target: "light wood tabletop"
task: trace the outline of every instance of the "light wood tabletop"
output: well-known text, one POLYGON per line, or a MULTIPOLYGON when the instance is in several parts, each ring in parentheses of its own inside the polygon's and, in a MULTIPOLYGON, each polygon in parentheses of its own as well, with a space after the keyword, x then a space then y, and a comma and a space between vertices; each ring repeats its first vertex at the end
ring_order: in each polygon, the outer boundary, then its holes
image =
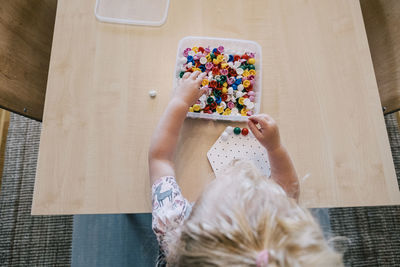
MULTIPOLYGON (((177 46, 180 39, 188 35, 244 39, 256 41, 262 46, 263 92, 261 111, 273 116, 278 122, 283 141, 292 156, 299 175, 306 178, 301 181, 301 203, 308 207, 334 207, 400 204, 400 196, 380 102, 360 6, 358 0, 301 1, 259 0, 247 1, 231 0, 211 1, 177 0, 171 1, 167 22, 161 27, 132 26, 102 23, 96 20, 93 12, 95 1, 59 0, 50 64, 32 214, 137 213, 151 211, 150 190, 147 161, 147 154, 150 138, 171 94, 177 46), (149 90, 157 90, 158 94, 154 100, 148 96, 149 90)), ((227 125, 239 125, 243 124, 186 119, 180 139, 176 160, 177 179, 185 196, 193 201, 214 177, 206 153, 227 125)))

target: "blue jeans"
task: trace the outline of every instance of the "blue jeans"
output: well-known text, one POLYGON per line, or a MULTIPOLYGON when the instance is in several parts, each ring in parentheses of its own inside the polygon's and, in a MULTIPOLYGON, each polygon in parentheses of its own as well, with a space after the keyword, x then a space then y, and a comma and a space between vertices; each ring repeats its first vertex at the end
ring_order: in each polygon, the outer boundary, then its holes
POLYGON ((78 267, 83 266, 87 267, 96 266, 110 266, 114 267, 135 266, 145 267, 155 265, 159 250, 156 238, 151 229, 151 214, 130 214, 108 215, 75 215, 74 218, 71 265, 78 267))
MULTIPOLYGON (((90 267, 94 266, 99 267, 106 267, 110 266, 114 267, 137 266, 144 267, 156 265, 156 260, 158 256, 159 250, 156 238, 151 229, 151 213, 144 214, 130 214, 108 215, 74 215, 74 222, 71 265, 74 267, 90 267)), ((330 225, 328 209, 310 209, 314 216, 319 221, 322 228, 327 237, 329 237, 330 225)))

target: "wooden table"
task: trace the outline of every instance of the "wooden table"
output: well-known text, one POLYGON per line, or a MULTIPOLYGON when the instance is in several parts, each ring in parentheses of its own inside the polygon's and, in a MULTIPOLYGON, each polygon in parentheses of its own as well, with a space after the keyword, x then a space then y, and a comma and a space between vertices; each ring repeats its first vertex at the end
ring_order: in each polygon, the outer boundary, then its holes
MULTIPOLYGON (((263 50, 263 88, 262 111, 271 114, 279 123, 283 140, 292 155, 300 177, 310 174, 302 183, 301 203, 309 207, 326 207, 400 204, 400 197, 377 88, 359 3, 357 0, 306 1, 255 0, 251 1, 228 0, 222 1, 175 0, 171 2, 167 23, 159 28, 106 24, 96 21, 93 13, 94 1, 59 0, 46 98, 32 214, 118 213, 149 212, 151 208, 147 161, 147 153, 151 135, 168 101, 172 88, 173 71, 178 41, 187 35, 235 38, 253 40, 259 43, 263 50), (157 98, 151 99, 148 95, 148 90, 158 90, 157 98)), ((176 160, 177 177, 185 196, 194 201, 205 185, 214 178, 206 156, 207 151, 228 124, 220 122, 187 119, 184 124, 176 160)))

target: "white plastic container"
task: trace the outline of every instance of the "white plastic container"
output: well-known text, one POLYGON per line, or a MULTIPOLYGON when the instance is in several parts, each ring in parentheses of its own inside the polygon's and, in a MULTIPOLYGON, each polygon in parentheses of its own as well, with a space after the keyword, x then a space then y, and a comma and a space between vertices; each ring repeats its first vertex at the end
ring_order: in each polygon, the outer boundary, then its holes
POLYGON ((96 0, 95 11, 95 15, 98 20, 104 22, 148 26, 160 26, 164 24, 167 18, 170 0, 96 0))
MULTIPOLYGON (((256 61, 255 66, 257 73, 255 77, 255 85, 253 88, 255 95, 255 101, 254 114, 258 114, 260 111, 260 106, 262 87, 262 50, 260 45, 253 41, 234 39, 187 36, 180 40, 178 46, 173 83, 173 88, 175 88, 180 77, 179 76, 181 64, 179 60, 182 56, 184 49, 198 46, 214 48, 223 45, 226 51, 233 50, 238 54, 242 54, 245 52, 254 52, 256 61)), ((236 121, 246 121, 248 117, 239 115, 226 115, 202 113, 188 112, 187 117, 217 120, 236 121)))

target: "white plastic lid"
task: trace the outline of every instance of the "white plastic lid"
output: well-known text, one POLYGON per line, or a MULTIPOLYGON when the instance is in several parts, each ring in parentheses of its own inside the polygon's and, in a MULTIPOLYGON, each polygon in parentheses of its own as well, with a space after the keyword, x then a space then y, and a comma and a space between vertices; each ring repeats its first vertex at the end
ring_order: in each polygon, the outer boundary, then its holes
POLYGON ((170 0, 96 0, 95 15, 98 20, 103 22, 150 26, 160 26, 165 23, 167 18, 170 0))

